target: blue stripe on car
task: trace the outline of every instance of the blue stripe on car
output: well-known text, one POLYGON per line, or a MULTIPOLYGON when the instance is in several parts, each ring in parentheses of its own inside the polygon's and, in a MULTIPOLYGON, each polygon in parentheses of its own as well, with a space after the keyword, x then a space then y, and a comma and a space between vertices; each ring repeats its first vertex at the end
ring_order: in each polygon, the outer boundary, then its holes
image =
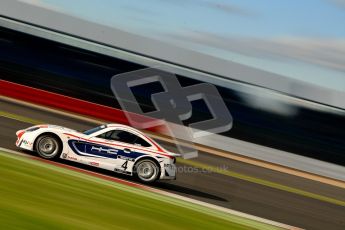
POLYGON ((117 159, 117 156, 122 156, 134 159, 147 154, 131 151, 130 153, 126 153, 121 149, 113 148, 105 145, 95 144, 95 143, 76 140, 68 140, 68 143, 70 147, 77 155, 89 157, 104 157, 108 158, 117 159), (89 154, 91 155, 86 155, 89 154), (89 156, 92 155, 94 156, 89 156))

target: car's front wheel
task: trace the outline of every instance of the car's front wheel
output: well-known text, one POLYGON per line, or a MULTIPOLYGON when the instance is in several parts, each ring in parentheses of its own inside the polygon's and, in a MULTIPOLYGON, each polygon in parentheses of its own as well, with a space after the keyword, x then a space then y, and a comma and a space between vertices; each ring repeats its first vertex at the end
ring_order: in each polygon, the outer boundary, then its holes
POLYGON ((151 183, 157 180, 159 176, 160 172, 160 169, 157 163, 152 160, 148 159, 144 159, 139 161, 135 164, 134 171, 134 175, 141 181, 147 183, 151 183))
POLYGON ((35 148, 37 152, 42 158, 49 159, 53 159, 59 157, 60 153, 61 155, 62 147, 58 138, 50 134, 44 134, 40 136, 39 136, 35 143, 35 148))

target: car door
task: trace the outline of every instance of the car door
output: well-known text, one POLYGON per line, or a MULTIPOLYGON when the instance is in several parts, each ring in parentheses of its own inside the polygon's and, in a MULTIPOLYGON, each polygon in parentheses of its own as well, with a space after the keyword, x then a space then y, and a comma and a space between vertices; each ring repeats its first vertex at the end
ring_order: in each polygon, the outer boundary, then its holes
POLYGON ((132 174, 132 169, 134 165, 135 160, 140 157, 146 154, 144 150, 152 145, 137 135, 127 130, 119 129, 114 130, 109 138, 112 142, 112 144, 116 145, 119 151, 117 153, 117 162, 115 171, 122 173, 128 174, 132 174))
POLYGON ((113 132, 113 130, 109 130, 111 131, 106 131, 96 136, 90 137, 88 142, 85 147, 85 153, 89 154, 100 159, 107 160, 116 160, 117 158, 117 153, 123 149, 118 146, 119 145, 114 145, 113 141, 111 138, 111 136, 113 132))
POLYGON ((86 144, 85 148, 85 152, 96 158, 102 164, 106 166, 106 168, 112 167, 114 171, 127 174, 131 174, 134 163, 137 158, 141 156, 145 155, 143 148, 152 146, 146 141, 142 138, 135 134, 129 131, 118 128, 100 134, 89 139, 90 141, 86 144))

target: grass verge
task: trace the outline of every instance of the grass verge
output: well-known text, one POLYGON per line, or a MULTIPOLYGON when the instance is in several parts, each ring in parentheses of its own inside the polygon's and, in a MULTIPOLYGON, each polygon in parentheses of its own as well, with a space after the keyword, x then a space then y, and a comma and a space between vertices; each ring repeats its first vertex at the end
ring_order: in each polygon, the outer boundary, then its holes
POLYGON ((211 209, 205 207, 129 186, 108 181, 98 178, 28 158, 14 155, 0 151, 0 229, 151 229, 155 228, 162 229, 261 229, 278 229, 270 225, 211 209))

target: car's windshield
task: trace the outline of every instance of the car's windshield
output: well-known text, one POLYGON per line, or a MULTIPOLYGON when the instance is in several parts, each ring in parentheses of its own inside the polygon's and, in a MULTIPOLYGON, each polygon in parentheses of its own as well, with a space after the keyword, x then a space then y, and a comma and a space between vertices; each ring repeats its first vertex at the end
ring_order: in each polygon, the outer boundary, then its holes
POLYGON ((106 125, 103 125, 96 127, 83 132, 84 134, 89 135, 105 128, 106 128, 106 125))

